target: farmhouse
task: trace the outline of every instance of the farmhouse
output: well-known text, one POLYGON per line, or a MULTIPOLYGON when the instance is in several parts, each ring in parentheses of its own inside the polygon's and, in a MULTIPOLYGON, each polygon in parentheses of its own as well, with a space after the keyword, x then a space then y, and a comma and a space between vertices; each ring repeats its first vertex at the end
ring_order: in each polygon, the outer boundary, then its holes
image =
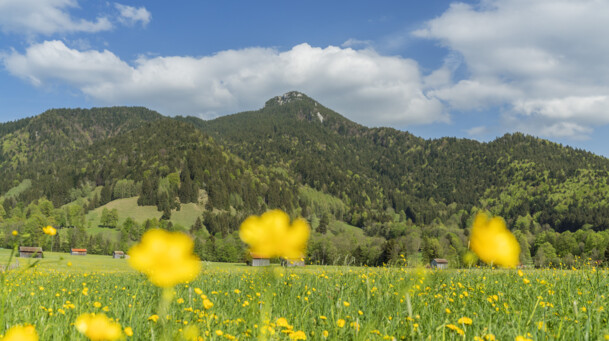
POLYGON ((73 248, 71 250, 71 255, 75 255, 86 256, 87 254, 87 249, 83 249, 73 248))
POLYGON ((43 258, 43 252, 41 247, 32 247, 20 246, 19 249, 19 257, 26 258, 43 258))
POLYGON ((261 255, 256 255, 258 254, 251 253, 251 257, 252 259, 250 265, 255 267, 258 266, 269 266, 270 264, 270 259, 261 255))
POLYGON ((125 258, 125 253, 122 251, 113 251, 113 257, 114 259, 118 259, 125 258))
POLYGON ((448 267, 448 262, 446 259, 436 258, 431 261, 431 266, 432 268, 443 269, 447 269, 448 267))

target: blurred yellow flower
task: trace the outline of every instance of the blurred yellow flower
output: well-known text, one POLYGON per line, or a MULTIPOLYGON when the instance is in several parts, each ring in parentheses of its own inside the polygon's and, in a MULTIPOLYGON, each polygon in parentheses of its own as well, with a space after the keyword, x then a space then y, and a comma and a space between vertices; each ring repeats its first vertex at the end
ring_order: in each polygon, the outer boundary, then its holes
POLYGON ((17 325, 10 328, 7 332, 5 336, 0 340, 5 341, 38 341, 39 339, 38 335, 34 326, 30 325, 17 325))
POLYGON ((152 229, 145 233, 142 238, 140 243, 132 247, 129 251, 129 263, 131 267, 147 275, 150 281, 156 286, 166 288, 174 286, 179 283, 190 281, 195 279, 201 270, 201 261, 192 253, 194 244, 191 238, 184 233, 176 232, 170 232, 160 229, 152 229))
POLYGON ((118 340, 122 335, 121 325, 110 319, 104 314, 90 314, 86 313, 79 316, 75 322, 75 326, 77 330, 91 340, 95 341, 112 340, 118 340))
POLYGON ((128 336, 133 336, 133 331, 131 327, 127 327, 125 328, 124 329, 124 333, 128 336))
POLYGON ((48 235, 55 236, 57 232, 57 230, 53 227, 49 225, 50 226, 43 227, 43 232, 48 235))
POLYGON ((345 320, 344 319, 341 319, 337 320, 337 326, 341 328, 344 327, 345 324, 345 320))
POLYGON ((260 216, 251 216, 244 221, 241 225, 239 234, 242 241, 249 245, 251 253, 267 258, 276 257, 281 257, 289 259, 300 259, 303 255, 309 238, 310 228, 307 222, 302 218, 294 220, 291 225, 289 216, 284 212, 280 210, 273 210, 265 213, 260 216))
POLYGON ((519 263, 520 245, 514 236, 506 227, 504 220, 499 217, 490 217, 485 213, 479 213, 476 217, 474 221, 470 237, 470 247, 479 257, 483 261, 489 264, 498 265, 505 267, 512 268, 516 267, 519 263))
POLYGON ((150 321, 157 322, 159 318, 159 316, 155 314, 153 315, 152 315, 147 319, 150 321))
POLYGON ((18 231, 17 230, 13 230, 12 233, 13 236, 17 236, 18 235, 18 231))

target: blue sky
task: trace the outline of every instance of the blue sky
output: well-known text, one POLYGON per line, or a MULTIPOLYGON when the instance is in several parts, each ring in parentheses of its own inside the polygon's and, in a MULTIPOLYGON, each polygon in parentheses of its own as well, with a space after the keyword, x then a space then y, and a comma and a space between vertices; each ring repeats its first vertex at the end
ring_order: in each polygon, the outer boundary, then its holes
POLYGON ((260 108, 268 98, 293 90, 304 92, 328 107, 366 126, 391 126, 427 138, 453 136, 488 141, 509 132, 520 131, 609 157, 609 106, 609 21, 609 2, 589 0, 489 0, 460 2, 448 1, 310 1, 306 2, 274 1, 169 2, 165 1, 0 0, 0 121, 9 121, 38 114, 50 108, 128 105, 143 105, 166 115, 191 115, 209 119, 222 115, 260 108))

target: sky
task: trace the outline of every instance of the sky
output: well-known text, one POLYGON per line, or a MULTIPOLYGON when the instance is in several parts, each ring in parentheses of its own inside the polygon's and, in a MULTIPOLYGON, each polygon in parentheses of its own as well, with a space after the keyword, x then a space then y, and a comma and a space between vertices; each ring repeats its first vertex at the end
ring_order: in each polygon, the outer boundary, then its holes
POLYGON ((597 0, 570 0, 390 1, 168 1, 0 0, 0 123, 36 115, 52 108, 84 108, 104 106, 144 106, 169 116, 190 115, 206 119, 261 108, 268 99, 290 91, 300 91, 351 120, 370 127, 389 126, 426 138, 449 136, 489 141, 508 133, 521 132, 609 157, 609 48, 609 2, 597 0))

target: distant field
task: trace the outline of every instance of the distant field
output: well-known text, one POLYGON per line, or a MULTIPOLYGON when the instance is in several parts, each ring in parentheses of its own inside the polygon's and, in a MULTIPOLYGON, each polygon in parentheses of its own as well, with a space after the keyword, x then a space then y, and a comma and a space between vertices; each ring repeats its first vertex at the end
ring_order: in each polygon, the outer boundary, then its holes
MULTIPOLYGON (((114 259, 110 256, 100 255, 73 256, 68 253, 52 252, 45 251, 43 259, 17 258, 13 258, 13 263, 18 262, 21 268, 26 267, 39 259, 39 263, 36 269, 43 270, 52 270, 72 272, 134 272, 128 265, 126 259, 114 259), (68 267, 68 262, 71 263, 68 267)), ((7 249, 0 249, 0 265, 5 265, 8 260, 11 250, 7 249)))

